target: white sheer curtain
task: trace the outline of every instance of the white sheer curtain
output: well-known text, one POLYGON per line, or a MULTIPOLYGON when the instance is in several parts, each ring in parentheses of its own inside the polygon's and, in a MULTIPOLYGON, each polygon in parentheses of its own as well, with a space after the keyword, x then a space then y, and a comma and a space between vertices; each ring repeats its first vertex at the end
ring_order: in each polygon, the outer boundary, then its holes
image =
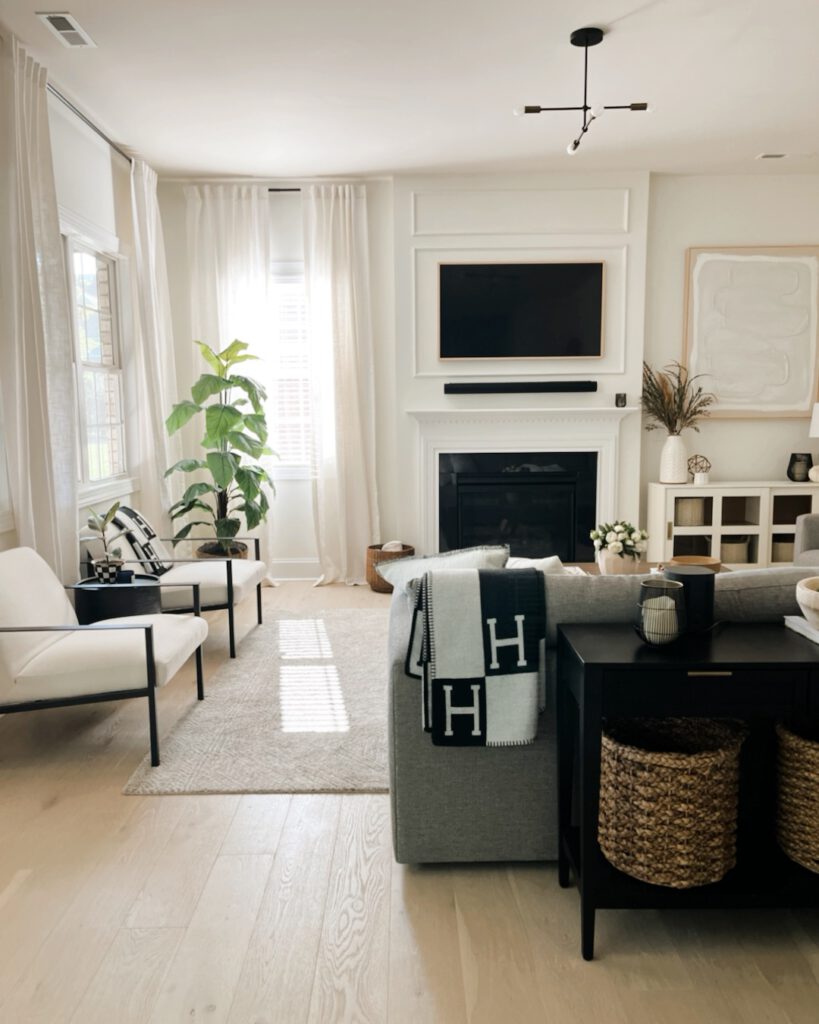
POLYGON ((373 347, 371 331, 366 193, 364 185, 319 185, 303 190, 305 261, 313 366, 313 422, 316 475, 314 493, 315 530, 322 573, 319 583, 341 582, 365 583, 366 546, 379 540, 379 526, 375 471, 375 437, 373 347))
POLYGON ((53 171, 46 98, 46 71, 29 56, 12 35, 0 36, 0 384, 12 506, 19 544, 35 548, 65 582, 75 582, 79 569, 76 421, 70 316, 53 171))
POLYGON ((133 276, 135 301, 135 361, 137 373, 139 475, 141 483, 140 506, 147 519, 156 525, 161 535, 168 536, 171 528, 168 510, 181 493, 180 474, 164 477, 166 470, 182 457, 179 435, 168 436, 164 422, 173 404, 180 400, 177 389, 167 272, 163 235, 157 196, 157 175, 143 160, 134 158, 131 169, 131 205, 134 240, 133 276))
MULTIPOLYGON (((248 344, 252 353, 263 358, 271 340, 271 324, 269 312, 270 250, 270 226, 267 186, 229 185, 185 186, 188 248, 191 271, 191 320, 194 339, 205 342, 217 351, 236 338, 248 344)), ((271 564, 271 525, 275 510, 274 504, 267 522, 254 531, 260 536, 262 560, 271 564)), ((258 364, 249 363, 242 366, 249 376, 258 379, 262 374, 258 364)), ((263 459, 264 467, 270 470, 274 463, 263 459)), ((275 438, 271 438, 271 447, 275 448, 275 438)))

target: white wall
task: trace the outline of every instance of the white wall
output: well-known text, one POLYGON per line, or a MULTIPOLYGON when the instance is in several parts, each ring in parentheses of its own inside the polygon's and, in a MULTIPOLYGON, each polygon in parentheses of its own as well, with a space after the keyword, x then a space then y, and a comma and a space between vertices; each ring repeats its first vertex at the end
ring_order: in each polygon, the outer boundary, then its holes
MULTIPOLYGON (((647 288, 646 299, 646 359, 655 369, 682 357, 683 349, 686 248, 708 246, 817 244, 819 240, 819 175, 675 176, 653 175, 650 186, 647 288)), ((684 436, 689 452, 705 454, 712 463, 712 480, 784 480, 789 454, 794 451, 812 451, 815 461, 819 455, 819 445, 807 437, 809 420, 804 418, 763 419, 712 419, 700 423, 700 433, 685 431, 684 436)), ((641 474, 644 502, 646 483, 657 479, 659 451, 665 438, 660 430, 646 433, 641 474)))
MULTIPOLYGON (((398 424, 394 459, 399 468, 398 502, 400 538, 421 548, 429 547, 430 525, 422 526, 428 495, 419 504, 418 495, 428 490, 417 413, 469 414, 489 442, 493 432, 492 422, 480 414, 508 409, 519 421, 528 409, 536 416, 558 409, 568 409, 560 434, 571 433, 571 422, 588 411, 613 409, 616 393, 625 391, 633 407, 639 395, 643 339, 648 189, 648 175, 639 173, 580 175, 427 176, 395 179, 395 253, 396 299, 395 396, 398 424), (442 260, 553 260, 586 258, 606 260, 606 350, 600 360, 554 360, 442 362, 437 355, 437 261, 442 260), (464 379, 466 374, 478 379, 596 379, 600 390, 593 394, 531 394, 452 397, 443 395, 444 381, 464 379)), ((632 412, 619 426, 619 458, 614 488, 616 509, 600 508, 600 515, 637 517, 639 500, 640 416, 632 412)), ((540 450, 550 450, 546 436, 540 450)))

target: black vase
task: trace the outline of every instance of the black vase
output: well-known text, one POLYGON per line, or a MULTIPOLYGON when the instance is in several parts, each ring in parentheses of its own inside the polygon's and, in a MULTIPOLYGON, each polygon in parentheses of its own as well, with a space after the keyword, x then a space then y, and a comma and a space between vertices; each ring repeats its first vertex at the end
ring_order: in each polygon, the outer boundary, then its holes
POLYGON ((806 482, 808 479, 808 473, 813 465, 812 455, 809 453, 791 453, 787 470, 787 477, 794 482, 806 482))

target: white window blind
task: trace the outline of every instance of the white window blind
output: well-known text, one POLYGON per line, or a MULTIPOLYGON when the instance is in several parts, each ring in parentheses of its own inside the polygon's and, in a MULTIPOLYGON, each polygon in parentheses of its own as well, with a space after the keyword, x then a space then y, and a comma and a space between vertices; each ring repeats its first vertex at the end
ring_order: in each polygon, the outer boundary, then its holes
POLYGON ((303 268, 274 268, 271 283, 273 326, 273 339, 266 369, 268 395, 269 445, 279 456, 272 466, 312 466, 311 395, 311 371, 307 327, 307 308, 303 268))
POLYGON ((115 288, 115 265, 112 259, 69 240, 68 245, 68 265, 73 315, 77 377, 78 412, 81 442, 80 461, 80 479, 82 483, 95 483, 124 475, 126 471, 121 362, 115 288))

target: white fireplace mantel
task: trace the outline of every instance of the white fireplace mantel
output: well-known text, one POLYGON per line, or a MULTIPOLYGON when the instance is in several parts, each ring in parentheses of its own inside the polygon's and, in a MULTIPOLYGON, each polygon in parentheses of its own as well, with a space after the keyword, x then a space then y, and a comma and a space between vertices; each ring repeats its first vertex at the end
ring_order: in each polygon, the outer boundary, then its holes
POLYGON ((438 456, 443 453, 508 452, 597 452, 597 522, 617 517, 620 447, 619 442, 621 421, 641 410, 634 406, 620 408, 586 407, 518 408, 407 409, 406 413, 415 420, 417 436, 418 495, 417 518, 425 552, 438 551, 438 456))

